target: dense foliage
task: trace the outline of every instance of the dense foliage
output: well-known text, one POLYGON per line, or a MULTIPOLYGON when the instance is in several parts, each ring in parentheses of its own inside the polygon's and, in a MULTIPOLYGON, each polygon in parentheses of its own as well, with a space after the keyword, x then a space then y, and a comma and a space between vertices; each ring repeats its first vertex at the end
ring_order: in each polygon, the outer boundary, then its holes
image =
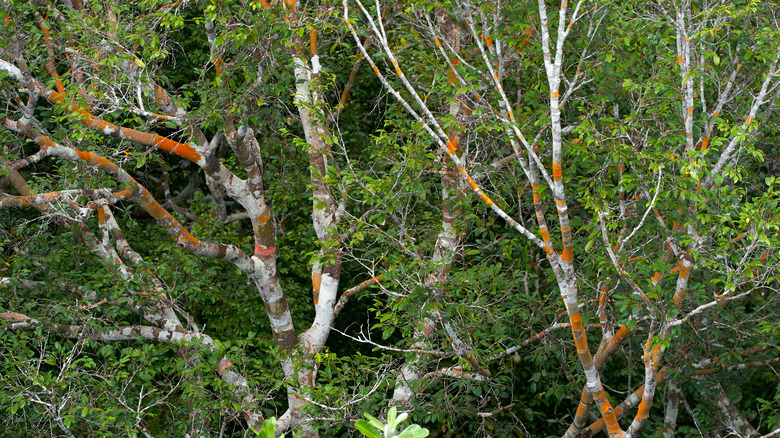
POLYGON ((416 0, 399 2, 193 1, 0 1, 0 145, 0 423, 6 436, 244 436, 268 428, 307 436, 393 433, 409 412, 409 437, 428 427, 434 436, 638 436, 755 436, 780 431, 780 251, 780 78, 776 78, 780 48, 778 1, 469 2, 416 0))

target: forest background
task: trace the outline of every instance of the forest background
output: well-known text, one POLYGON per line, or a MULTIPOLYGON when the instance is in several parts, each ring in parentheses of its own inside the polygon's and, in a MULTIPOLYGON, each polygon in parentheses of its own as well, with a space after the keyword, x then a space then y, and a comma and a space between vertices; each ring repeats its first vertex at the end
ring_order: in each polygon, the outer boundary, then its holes
POLYGON ((176 1, 0 1, 0 146, 0 423, 6 436, 252 436, 267 418, 277 417, 277 432, 306 436, 349 436, 364 413, 383 418, 394 405, 438 436, 770 436, 780 431, 780 271, 780 152, 779 3, 775 1, 399 1, 176 1))

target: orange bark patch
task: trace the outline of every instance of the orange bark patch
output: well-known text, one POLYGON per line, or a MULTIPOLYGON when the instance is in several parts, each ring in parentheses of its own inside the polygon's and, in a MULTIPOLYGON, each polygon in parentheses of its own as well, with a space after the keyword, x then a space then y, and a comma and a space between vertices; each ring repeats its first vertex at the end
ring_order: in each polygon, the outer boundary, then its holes
POLYGON ((219 363, 219 371, 218 371, 220 375, 224 375, 227 370, 228 369, 233 366, 232 362, 228 359, 227 358, 223 358, 219 363))
POLYGON ((622 431, 619 424, 618 424, 616 415, 610 407, 605 414, 603 418, 606 424, 607 430, 609 436, 614 436, 622 431))
POLYGON ((562 167, 560 162, 555 162, 552 164, 553 172, 553 177, 555 181, 560 181, 562 178, 562 167))
POLYGON ((562 261, 565 263, 572 263, 573 259, 573 251, 571 246, 565 246, 561 255, 562 261))
POLYGON ((320 272, 314 272, 312 275, 312 289, 313 301, 315 305, 319 303, 319 295, 321 284, 322 278, 320 272))
POLYGON ((458 138, 457 133, 453 130, 450 135, 449 138, 447 145, 448 149, 455 154, 459 146, 459 142, 458 138))
POLYGON ((161 104, 167 101, 167 98, 166 94, 162 88, 158 87, 156 87, 155 101, 157 104, 161 104))
POLYGON ((685 295, 686 291, 685 289, 680 289, 680 290, 676 292, 673 298, 673 300, 675 307, 679 309, 681 307, 682 301, 685 295))
POLYGON ((267 210, 257 218, 257 221, 258 225, 262 225, 261 226, 266 224, 270 218, 270 212, 267 210))
POLYGON ((688 278, 689 271, 691 270, 691 267, 688 267, 683 264, 684 263, 680 261, 678 275, 679 273, 679 278, 686 279, 688 278))
POLYGON ((274 246, 266 248, 262 247, 262 246, 256 243, 255 246, 255 254, 257 255, 266 256, 270 256, 276 253, 276 247, 274 246))
POLYGON ((55 144, 51 139, 46 136, 41 136, 35 141, 41 148, 45 149, 46 148, 55 146, 55 144))
POLYGON ((313 28, 310 34, 310 48, 312 55, 317 55, 317 41, 318 37, 317 30, 313 28))
POLYGON ((193 162, 198 162, 202 156, 189 146, 157 135, 155 134, 153 146, 156 146, 163 150, 179 156, 193 162))
POLYGON ((549 243, 550 239, 548 230, 546 226, 540 226, 540 232, 542 236, 542 238, 545 243, 549 243))
POLYGON ((629 333, 629 329, 626 325, 622 325, 619 329, 617 333, 610 339, 610 343, 616 346, 620 343, 627 337, 629 333))
POLYGON ((371 285, 378 283, 384 275, 380 274, 355 286, 344 292, 344 295, 349 296, 353 295, 358 292, 371 285))
POLYGON ((494 204, 492 200, 478 187, 476 183, 471 177, 467 177, 467 181, 475 192, 477 192, 479 195, 488 206, 492 206, 494 204))
MULTIPOLYGON (((578 313, 574 313, 576 314, 570 315, 570 320, 571 326, 573 331, 578 331, 582 329, 581 319, 581 315, 578 313)), ((576 343, 576 339, 575 337, 575 341, 576 343)))
POLYGON ((455 144, 452 139, 447 142, 448 153, 450 154, 454 154, 457 148, 457 139, 455 139, 455 144))
POLYGON ((459 64, 460 60, 456 57, 451 63, 451 65, 449 68, 449 74, 448 83, 451 85, 457 83, 459 83, 459 79, 458 81, 455 71, 455 69, 459 64))

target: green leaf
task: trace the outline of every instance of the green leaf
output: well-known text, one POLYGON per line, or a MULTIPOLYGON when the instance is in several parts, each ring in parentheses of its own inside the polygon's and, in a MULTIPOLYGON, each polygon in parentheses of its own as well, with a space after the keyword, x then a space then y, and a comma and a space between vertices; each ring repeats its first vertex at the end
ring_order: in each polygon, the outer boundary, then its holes
POLYGON ((413 424, 406 428, 397 438, 423 438, 429 436, 429 430, 425 428, 420 427, 419 425, 413 424))
POLYGON ((276 417, 272 417, 265 420, 263 424, 263 428, 258 435, 258 437, 265 438, 275 438, 276 434, 276 417))
POLYGON ((367 413, 364 413, 364 417, 366 417, 370 423, 371 425, 380 430, 382 430, 383 429, 385 425, 381 421, 367 413))
POLYGON ((589 240, 586 244, 584 251, 587 252, 591 249, 595 241, 596 240, 589 240))
POLYGON ((381 434, 366 420, 359 420, 355 422, 355 426, 357 430, 367 437, 372 438, 382 438, 381 434))

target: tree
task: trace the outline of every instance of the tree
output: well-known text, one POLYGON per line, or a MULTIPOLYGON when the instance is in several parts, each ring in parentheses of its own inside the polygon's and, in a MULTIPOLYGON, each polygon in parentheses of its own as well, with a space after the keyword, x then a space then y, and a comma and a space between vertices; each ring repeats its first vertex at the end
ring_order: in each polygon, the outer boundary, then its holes
POLYGON ((5 3, 0 66, 4 115, 0 238, 7 261, 2 269, 3 379, 0 403, 7 429, 23 434, 82 435, 206 436, 260 429, 266 417, 277 416, 277 433, 293 430, 306 436, 338 430, 367 413, 400 407, 424 425, 491 435, 635 436, 646 429, 667 435, 724 430, 743 436, 780 428, 778 378, 778 257, 777 115, 779 38, 772 2, 599 3, 455 2, 364 3, 176 2, 150 0, 134 5, 69 2, 5 3))

